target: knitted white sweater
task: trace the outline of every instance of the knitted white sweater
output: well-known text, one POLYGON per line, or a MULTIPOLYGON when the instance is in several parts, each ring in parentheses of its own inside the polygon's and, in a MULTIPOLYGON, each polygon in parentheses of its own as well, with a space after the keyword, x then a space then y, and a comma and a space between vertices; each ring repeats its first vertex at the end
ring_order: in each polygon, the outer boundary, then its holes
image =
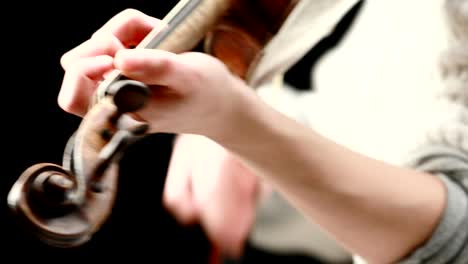
MULTIPOLYGON (((444 217, 430 240, 402 263, 468 263, 468 113, 467 109, 468 93, 465 86, 468 76, 465 70, 468 65, 468 53, 461 48, 465 42, 464 27, 457 27, 457 39, 453 39, 450 29, 455 26, 446 23, 445 0, 372 0, 366 2, 351 29, 339 46, 322 58, 313 74, 314 91, 310 92, 298 92, 287 86, 277 90, 274 82, 270 82, 275 74, 283 72, 301 57, 308 49, 329 32, 343 14, 358 1, 354 0, 303 0, 289 19, 283 30, 266 49, 266 55, 261 62, 252 81, 253 85, 259 86, 259 94, 276 108, 341 144, 361 153, 390 163, 432 172, 443 179, 449 192, 447 208, 444 217), (441 68, 440 59, 442 55, 443 63, 441 68)), ((251 237, 252 242, 260 247, 282 251, 301 251, 321 256, 331 262, 346 258, 346 253, 316 226, 303 218, 275 194, 259 208, 257 221, 251 237)), ((446 0, 450 5, 468 13, 464 0, 446 0)), ((463 18, 465 13, 458 14, 449 18, 463 18)))

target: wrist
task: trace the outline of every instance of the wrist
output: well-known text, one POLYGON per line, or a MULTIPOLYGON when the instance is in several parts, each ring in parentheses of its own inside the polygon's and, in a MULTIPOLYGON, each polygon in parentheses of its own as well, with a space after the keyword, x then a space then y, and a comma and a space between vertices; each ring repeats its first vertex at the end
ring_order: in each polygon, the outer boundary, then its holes
POLYGON ((205 133, 205 135, 223 146, 227 146, 242 145, 250 141, 248 138, 258 133, 258 125, 263 117, 261 116, 265 105, 262 100, 251 87, 250 87, 242 80, 235 77, 232 80, 233 92, 229 94, 229 101, 223 105, 221 110, 215 123, 210 130, 205 133))

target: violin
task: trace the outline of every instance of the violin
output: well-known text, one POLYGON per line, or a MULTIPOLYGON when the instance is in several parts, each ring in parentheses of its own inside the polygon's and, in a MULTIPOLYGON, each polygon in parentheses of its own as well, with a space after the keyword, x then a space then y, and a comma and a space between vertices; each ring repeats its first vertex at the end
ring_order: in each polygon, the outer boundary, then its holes
MULTIPOLYGON (((9 206, 21 222, 42 241, 52 246, 61 247, 73 247, 81 245, 90 240, 106 221, 112 210, 118 192, 119 162, 128 147, 148 134, 148 124, 143 120, 135 119, 132 113, 144 107, 151 93, 147 85, 127 78, 115 70, 100 82, 92 99, 92 103, 77 129, 69 139, 65 147, 61 166, 53 163, 38 163, 26 169, 18 178, 10 190, 7 200, 9 206)), ((192 50, 201 44, 205 52, 219 58, 233 73, 248 82, 251 73, 262 54, 262 50, 277 32, 299 0, 180 0, 163 19, 166 26, 161 30, 150 33, 136 48, 161 49, 176 53, 192 50)))

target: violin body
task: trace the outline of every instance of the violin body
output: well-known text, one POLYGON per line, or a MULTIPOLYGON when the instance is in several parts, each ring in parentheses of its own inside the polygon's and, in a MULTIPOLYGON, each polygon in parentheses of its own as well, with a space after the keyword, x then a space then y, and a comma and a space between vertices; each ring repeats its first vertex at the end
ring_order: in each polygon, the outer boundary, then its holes
POLYGON ((218 58, 225 63, 232 72, 248 82, 251 73, 255 68, 256 64, 262 56, 262 50, 278 31, 290 12, 295 6, 297 1, 285 0, 260 0, 256 1, 242 0, 235 1, 230 8, 211 29, 207 32, 204 42, 204 51, 218 58))
MULTIPOLYGON (((127 79, 116 70, 103 80, 97 89, 88 113, 84 116, 77 131, 70 137, 64 152, 62 166, 49 163, 41 163, 31 166, 22 173, 12 187, 8 196, 8 204, 22 222, 42 241, 55 247, 74 247, 87 242, 100 228, 110 215, 118 192, 119 162, 128 146, 147 135, 148 125, 144 120, 137 120, 131 113, 143 107, 152 92, 145 84, 127 79)), ((233 73, 248 82, 250 73, 262 55, 262 50, 268 42, 278 31, 297 1, 290 0, 181 0, 163 20, 169 25, 163 31, 151 33, 135 48, 156 48, 178 53, 191 50, 202 43, 205 52, 219 58, 233 73)))

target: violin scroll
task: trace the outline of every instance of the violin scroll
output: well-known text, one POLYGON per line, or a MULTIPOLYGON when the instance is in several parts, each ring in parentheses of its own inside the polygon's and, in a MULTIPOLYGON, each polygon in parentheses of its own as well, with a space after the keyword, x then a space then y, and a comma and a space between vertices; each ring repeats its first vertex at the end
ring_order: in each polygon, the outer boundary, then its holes
POLYGON ((14 185, 9 194, 8 201, 9 206, 20 216, 20 220, 24 223, 31 221, 33 223, 27 225, 32 227, 33 233, 42 239, 46 243, 59 247, 66 247, 81 244, 89 239, 89 225, 80 213, 77 206, 67 198, 67 193, 73 190, 75 184, 74 177, 60 166, 54 164, 42 163, 30 167, 21 175, 14 185))
POLYGON ((91 109, 82 121, 78 130, 69 140, 64 153, 62 166, 49 163, 41 163, 31 166, 22 173, 11 189, 8 196, 8 204, 19 217, 32 231, 39 238, 46 243, 58 247, 72 247, 80 245, 89 240, 110 215, 117 192, 118 178, 118 163, 125 148, 145 134, 149 126, 144 122, 134 119, 129 113, 136 111, 144 106, 149 96, 149 88, 144 84, 130 80, 119 80, 109 87, 109 95, 91 109))

